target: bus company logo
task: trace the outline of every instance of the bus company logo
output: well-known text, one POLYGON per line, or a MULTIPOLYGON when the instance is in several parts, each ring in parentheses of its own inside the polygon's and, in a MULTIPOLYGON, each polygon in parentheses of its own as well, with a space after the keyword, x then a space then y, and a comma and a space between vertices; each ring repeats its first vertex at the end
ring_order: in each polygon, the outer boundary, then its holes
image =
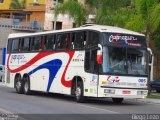
POLYGON ((92 80, 90 81, 90 85, 96 85, 97 76, 92 76, 92 80))
POLYGON ((110 35, 109 38, 109 42, 110 42, 114 44, 118 44, 126 46, 142 46, 138 43, 137 42, 137 38, 133 37, 135 36, 130 36, 124 35, 122 36, 121 34, 118 34, 114 35, 110 35))
POLYGON ((108 76, 107 78, 107 82, 110 83, 116 83, 120 82, 120 79, 117 75, 116 77, 108 76))
POLYGON ((16 61, 16 59, 18 63, 22 60, 26 59, 25 58, 25 56, 23 55, 12 55, 11 58, 11 63, 16 61))

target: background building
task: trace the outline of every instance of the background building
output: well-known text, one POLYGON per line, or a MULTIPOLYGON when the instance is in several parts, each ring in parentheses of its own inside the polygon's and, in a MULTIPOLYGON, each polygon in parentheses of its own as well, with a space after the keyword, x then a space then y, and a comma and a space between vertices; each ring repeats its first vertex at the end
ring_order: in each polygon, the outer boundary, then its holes
POLYGON ((15 1, 17 0, 0 0, 0 38, 0 65, 2 62, 2 56, 3 48, 5 48, 6 47, 8 35, 12 33, 27 32, 36 32, 43 31, 44 29, 45 12, 46 10, 45 0, 19 0, 17 4, 15 1), (12 3, 12 2, 15 2, 13 6, 12 3))
MULTIPOLYGON (((0 65, 2 62, 2 54, 3 48, 5 48, 6 47, 8 35, 12 33, 27 32, 37 32, 47 30, 53 30, 55 25, 57 30, 60 29, 64 29, 73 28, 74 26, 74 22, 71 17, 67 14, 62 14, 58 15, 55 19, 54 11, 55 5, 58 3, 62 3, 67 0, 0 0, 0 46, 0 65)), ((84 0, 80 0, 78 1, 84 3, 84 0)))

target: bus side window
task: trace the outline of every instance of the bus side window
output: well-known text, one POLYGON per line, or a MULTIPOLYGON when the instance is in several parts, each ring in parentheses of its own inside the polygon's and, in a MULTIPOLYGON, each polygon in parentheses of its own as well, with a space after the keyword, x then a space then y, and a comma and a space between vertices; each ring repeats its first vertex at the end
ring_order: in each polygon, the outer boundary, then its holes
POLYGON ((97 50, 98 49, 89 49, 91 50, 86 50, 85 55, 85 70, 89 72, 92 72, 97 73, 98 68, 98 64, 96 60, 97 50))
POLYGON ((41 49, 41 36, 36 36, 32 38, 31 50, 34 51, 40 51, 41 49))
POLYGON ((45 35, 44 41, 44 45, 45 45, 44 49, 48 51, 54 50, 55 48, 55 35, 47 35, 46 37, 45 35))
POLYGON ((21 52, 23 48, 24 40, 23 38, 19 38, 19 52, 21 52))
POLYGON ((86 32, 77 32, 75 35, 75 49, 84 49, 86 45, 86 32))
POLYGON ((18 52, 19 50, 19 38, 15 38, 17 39, 13 39, 12 46, 12 52, 18 52))
POLYGON ((99 40, 99 36, 98 32, 90 31, 89 30, 88 35, 87 48, 95 47, 98 46, 99 40))
POLYGON ((75 33, 72 33, 71 36, 71 49, 74 49, 75 47, 75 33))
POLYGON ((29 51, 30 43, 30 39, 31 38, 27 37, 23 39, 23 42, 21 51, 26 51, 24 52, 29 51))
POLYGON ((59 50, 65 50, 66 48, 66 43, 67 35, 65 34, 59 34, 57 35, 56 44, 56 49, 59 50))
POLYGON ((67 33, 66 40, 66 49, 69 50, 71 46, 71 34, 69 33, 67 33))
POLYGON ((8 40, 7 49, 7 53, 10 53, 11 52, 12 44, 12 39, 10 39, 8 40))

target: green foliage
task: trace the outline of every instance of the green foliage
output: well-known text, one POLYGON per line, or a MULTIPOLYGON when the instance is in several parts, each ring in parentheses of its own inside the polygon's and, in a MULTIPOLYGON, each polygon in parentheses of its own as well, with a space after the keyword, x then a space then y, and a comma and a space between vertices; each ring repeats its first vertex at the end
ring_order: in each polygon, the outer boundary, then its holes
POLYGON ((21 9, 25 8, 26 1, 24 0, 18 1, 20 0, 11 0, 10 8, 15 9, 21 9))
POLYGON ((159 30, 160 22, 160 3, 156 5, 155 6, 155 7, 151 14, 152 27, 151 32, 153 32, 157 30, 158 28, 159 30))
POLYGON ((79 26, 85 23, 87 17, 87 13, 85 8, 84 5, 81 4, 74 0, 69 0, 65 2, 63 4, 59 4, 56 8, 55 11, 56 16, 57 15, 61 13, 63 14, 67 13, 68 14, 73 18, 76 25, 79 26))
POLYGON ((154 40, 156 50, 154 51, 160 51, 160 29, 156 29, 158 30, 152 35, 152 39, 154 40))
MULTIPOLYGON (((85 23, 88 14, 92 14, 93 13, 95 14, 95 18, 93 22, 97 24, 101 24, 114 26, 125 27, 125 28, 140 32, 145 32, 147 40, 148 42, 151 38, 151 36, 155 36, 155 32, 159 29, 160 23, 160 14, 159 16, 160 10, 160 1, 158 0, 86 0, 86 4, 84 5, 81 4, 76 1, 78 0, 68 0, 68 1, 64 3, 59 5, 56 10, 56 14, 63 13, 67 13, 71 15, 71 16, 74 20, 77 26, 79 26, 85 23), (89 6, 89 11, 88 9, 89 6)), ((159 45, 159 38, 155 37, 154 37, 156 44, 159 45)))
POLYGON ((86 0, 86 4, 87 4, 93 8, 96 8, 96 17, 94 22, 97 24, 101 24, 118 26, 123 27, 128 20, 130 16, 130 11, 131 13, 130 9, 126 8, 130 5, 131 1, 129 0, 111 0, 113 1, 109 0, 86 0))
POLYGON ((159 26, 160 22, 160 15, 159 17, 160 9, 160 4, 157 3, 156 0, 135 0, 134 3, 134 7, 133 11, 135 11, 130 19, 130 21, 126 24, 126 28, 131 29, 137 31, 146 31, 146 34, 150 34, 157 30, 157 26, 159 26))
POLYGON ((158 99, 160 99, 160 96, 156 95, 148 95, 147 98, 158 99))

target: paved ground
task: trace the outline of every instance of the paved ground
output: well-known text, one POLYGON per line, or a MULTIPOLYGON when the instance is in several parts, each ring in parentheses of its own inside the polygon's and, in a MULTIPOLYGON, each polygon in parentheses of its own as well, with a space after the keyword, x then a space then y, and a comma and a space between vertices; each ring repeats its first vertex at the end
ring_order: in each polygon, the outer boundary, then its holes
POLYGON ((146 103, 142 101, 140 102, 136 100, 126 100, 120 105, 114 104, 110 99, 104 100, 91 99, 86 103, 81 104, 74 101, 74 98, 68 96, 53 94, 37 93, 29 96, 21 94, 17 94, 13 88, 3 87, 5 86, 0 86, 0 112, 5 113, 9 113, 20 114, 21 117, 27 119, 31 118, 32 119, 43 119, 48 117, 53 118, 66 118, 69 120, 74 119, 78 120, 86 118, 91 119, 96 119, 98 120, 99 116, 101 116, 100 118, 106 118, 106 115, 110 116, 111 118, 115 117, 123 120, 124 119, 123 117, 131 118, 132 116, 131 115, 127 116, 122 114, 159 114, 160 108, 160 104, 154 103, 146 103))

